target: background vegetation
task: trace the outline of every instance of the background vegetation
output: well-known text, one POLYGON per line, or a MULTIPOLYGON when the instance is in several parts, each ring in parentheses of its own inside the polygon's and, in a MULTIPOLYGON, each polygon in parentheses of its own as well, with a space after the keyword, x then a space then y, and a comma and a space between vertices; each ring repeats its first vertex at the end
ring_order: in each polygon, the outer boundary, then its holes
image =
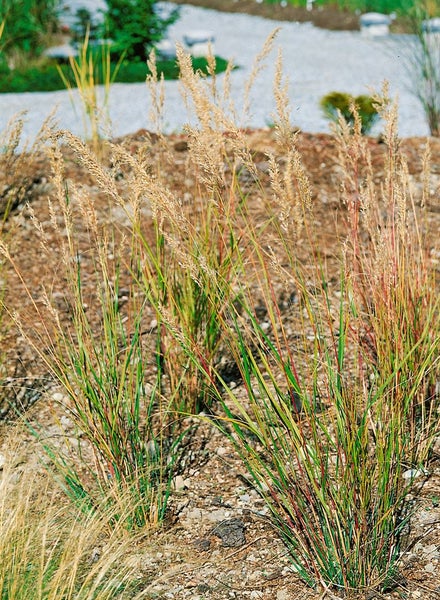
MULTIPOLYGON (((39 66, 18 68, 12 71, 3 72, 0 77, 0 93, 15 93, 45 91, 53 91, 66 88, 66 82, 76 88, 76 82, 74 72, 69 64, 58 65, 52 62, 39 66), (60 78, 60 69, 64 77, 60 78)), ((110 76, 114 73, 113 82, 122 83, 129 83, 144 82, 150 73, 146 62, 123 60, 120 64, 111 61, 110 68, 110 76)), ((157 60, 157 67, 159 75, 163 75, 165 80, 178 78, 179 68, 175 60, 157 60)), ((104 81, 106 75, 100 55, 94 63, 94 77, 97 85, 104 81)), ((193 68, 207 74, 208 70, 208 60, 203 57, 193 57, 193 68)), ((227 66, 227 61, 217 56, 217 73, 223 72, 227 66)))
POLYGON ((48 34, 55 33, 57 26, 57 10, 58 4, 57 0, 1 0, 0 5, 0 23, 4 23, 4 29, 0 44, 0 56, 5 55, 13 62, 16 53, 23 53, 30 57, 37 57, 45 47, 48 34))
POLYGON ((145 60, 156 43, 164 37, 167 29, 178 17, 179 11, 178 7, 167 12, 159 9, 157 0, 106 0, 107 8, 104 17, 102 37, 108 37, 113 40, 117 52, 124 53, 131 59, 145 60))
MULTIPOLYGON (((414 7, 414 0, 313 0, 313 7, 324 6, 336 6, 344 10, 364 12, 379 12, 387 14, 394 12, 401 14, 405 14, 414 7)), ((295 6, 307 6, 307 0, 288 0, 289 3, 295 6)), ((436 10, 436 5, 435 0, 430 0, 429 4, 432 10, 436 10)), ((276 3, 271 0, 266 0, 270 3, 276 3)))

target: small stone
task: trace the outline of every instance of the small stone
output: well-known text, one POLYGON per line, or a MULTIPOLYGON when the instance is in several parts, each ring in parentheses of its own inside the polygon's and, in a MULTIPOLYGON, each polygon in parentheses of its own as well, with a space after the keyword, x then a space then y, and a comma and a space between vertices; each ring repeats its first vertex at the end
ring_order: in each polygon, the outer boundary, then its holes
POLYGON ((420 469, 407 469, 401 476, 405 479, 415 479, 424 476, 428 475, 427 474, 424 470, 420 469))
POLYGON ((437 565, 435 565, 432 563, 428 563, 424 566, 424 570, 429 573, 433 573, 437 572, 437 565))
POLYGON ((173 489, 177 491, 187 489, 188 487, 188 482, 183 476, 179 475, 178 475, 173 478, 173 489))
POLYGON ((185 520, 188 521, 193 521, 198 522, 202 520, 203 518, 203 511, 199 508, 193 508, 187 512, 185 520))
POLYGON ((287 589, 283 588, 278 590, 276 596, 276 600, 289 600, 289 593, 287 589))
POLYGON ((426 556, 430 556, 432 558, 439 557, 440 555, 440 546, 438 549, 437 544, 430 544, 428 545, 423 547, 423 552, 426 556))
POLYGON ((229 519, 221 522, 215 527, 213 528, 212 533, 221 539, 223 547, 240 547, 246 543, 245 534, 245 524, 239 519, 229 519))
POLYGON ((3 470, 4 466, 6 463, 6 457, 2 454, 0 454, 0 470, 3 470))
POLYGON ((62 415, 60 419, 60 422, 64 429, 68 429, 72 427, 73 425, 72 420, 68 417, 66 415, 62 415))

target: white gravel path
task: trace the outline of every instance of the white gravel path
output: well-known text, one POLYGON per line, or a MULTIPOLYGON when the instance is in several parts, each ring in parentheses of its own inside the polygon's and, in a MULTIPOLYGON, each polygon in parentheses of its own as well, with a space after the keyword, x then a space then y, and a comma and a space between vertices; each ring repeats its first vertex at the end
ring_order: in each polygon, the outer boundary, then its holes
MULTIPOLYGON (((409 90, 408 76, 403 55, 411 41, 410 36, 388 36, 384 38, 367 38, 359 32, 336 32, 319 29, 309 24, 278 22, 254 16, 226 13, 184 5, 181 10, 181 17, 169 30, 169 39, 181 42, 185 33, 197 29, 214 31, 216 37, 215 52, 241 66, 232 74, 232 95, 238 108, 243 105, 243 81, 250 73, 255 56, 261 49, 268 35, 277 27, 281 28, 272 55, 274 59, 278 48, 282 49, 284 60, 284 71, 290 82, 289 92, 292 110, 292 123, 308 132, 328 132, 328 123, 321 114, 318 101, 324 94, 336 90, 359 94, 380 89, 384 80, 389 81, 391 94, 399 97, 399 132, 402 137, 428 135, 428 130, 421 107, 409 90)), ((0 131, 4 128, 9 119, 21 111, 27 111, 25 135, 32 139, 51 110, 56 106, 58 125, 80 135, 85 131, 79 105, 75 111, 67 91, 47 93, 0 94, 0 131)), ((150 98, 145 83, 132 84, 113 84, 110 96, 110 113, 113 135, 122 135, 152 126, 149 120, 150 98)), ((252 95, 251 115, 241 125, 260 128, 273 122, 274 103, 272 94, 274 69, 272 59, 256 80, 252 95)), ((183 105, 179 82, 165 82, 166 96, 164 125, 166 132, 177 131, 191 119, 183 105)), ((89 7, 100 4, 89 1, 89 7)), ((86 0, 76 0, 77 6, 86 0)))

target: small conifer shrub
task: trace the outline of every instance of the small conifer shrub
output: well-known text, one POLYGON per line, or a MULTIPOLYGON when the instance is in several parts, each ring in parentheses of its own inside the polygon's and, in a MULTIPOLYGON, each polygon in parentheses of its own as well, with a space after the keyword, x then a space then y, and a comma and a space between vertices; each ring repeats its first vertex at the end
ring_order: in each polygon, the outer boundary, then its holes
POLYGON ((334 91, 324 96, 320 101, 320 105, 326 117, 333 122, 337 124, 341 116, 350 126, 354 126, 355 117, 354 115, 356 111, 361 121, 361 130, 362 134, 368 134, 379 118, 379 114, 372 97, 367 95, 360 95, 355 97, 347 93, 334 91))

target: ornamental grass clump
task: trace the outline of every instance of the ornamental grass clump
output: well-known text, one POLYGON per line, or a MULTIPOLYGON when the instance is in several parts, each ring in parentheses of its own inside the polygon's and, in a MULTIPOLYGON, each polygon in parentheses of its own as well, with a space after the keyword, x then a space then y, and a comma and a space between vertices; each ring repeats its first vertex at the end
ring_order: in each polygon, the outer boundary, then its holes
POLYGON ((340 313, 335 325, 328 292, 323 284, 318 297, 310 298, 306 288, 302 289, 300 302, 308 316, 303 320, 304 330, 297 329, 295 346, 289 342, 274 297, 266 304, 271 326, 271 335, 267 334, 251 311, 247 312, 247 336, 237 318, 231 348, 245 384, 246 400, 229 389, 224 401, 226 417, 223 429, 234 443, 254 483, 269 507, 274 526, 285 543, 295 572, 308 584, 335 593, 351 594, 372 589, 385 589, 393 584, 401 548, 401 534, 407 518, 404 500, 409 484, 402 478, 409 441, 399 419, 388 413, 391 381, 372 391, 366 390, 363 373, 354 371, 348 355, 348 331, 351 324, 346 306, 347 300, 343 287, 334 291, 341 293, 340 313))
POLYGON ((416 203, 407 167, 397 136, 397 109, 387 100, 380 109, 385 121, 383 141, 386 146, 386 169, 380 189, 373 183, 374 176, 369 150, 361 136, 361 127, 358 118, 352 134, 341 125, 339 132, 339 160, 341 165, 343 197, 346 204, 349 234, 344 253, 347 279, 351 289, 355 322, 351 332, 364 349, 363 360, 369 372, 373 388, 393 379, 389 401, 391 411, 403 419, 402 426, 411 439, 406 460, 413 465, 425 465, 429 459, 431 446, 438 431, 440 420, 438 390, 440 367, 438 359, 440 347, 440 319, 435 266, 432 253, 437 243, 429 229, 426 213, 430 187, 429 164, 429 142, 423 160, 423 184, 421 197, 416 203))
MULTIPOLYGON (((360 360, 364 351, 362 345, 354 345, 349 333, 355 323, 351 313, 352 301, 343 276, 339 285, 330 284, 321 267, 312 284, 305 281, 303 267, 297 263, 292 245, 287 269, 271 251, 267 252, 255 234, 253 240, 255 260, 253 266, 266 311, 265 321, 261 322, 254 309, 252 297, 243 288, 242 297, 246 298, 239 311, 229 316, 233 323, 229 347, 243 379, 246 395, 228 389, 222 397, 225 418, 220 427, 229 436, 243 460, 251 479, 268 505, 274 526, 285 543, 295 572, 309 585, 325 590, 330 594, 356 594, 374 589, 383 590, 393 586, 402 547, 402 533, 408 517, 405 499, 410 483, 402 477, 411 448, 410 438, 403 424, 410 415, 410 399, 404 407, 391 407, 394 374, 374 387, 369 385, 368 375, 360 360), (287 316, 280 306, 273 278, 273 268, 283 274, 285 283, 297 290, 295 329, 294 339, 284 320, 287 316)), ((282 244, 289 250, 288 239, 282 244)))
POLYGON ((185 433, 182 429, 175 435, 168 405, 160 390, 161 372, 154 360, 154 346, 151 342, 151 326, 146 316, 147 296, 131 277, 133 266, 137 264, 132 230, 104 225, 85 189, 66 186, 63 171, 63 155, 59 144, 64 140, 90 170, 118 207, 136 212, 136 206, 129 207, 119 195, 114 179, 84 143, 65 131, 54 137, 49 150, 57 199, 50 202, 50 222, 43 226, 31 212, 43 256, 53 251, 49 241, 53 236, 57 240, 60 259, 60 275, 45 286, 43 276, 40 300, 36 302, 9 249, 4 244, 2 250, 15 269, 31 302, 27 314, 13 315, 17 325, 62 389, 64 409, 76 428, 79 441, 77 445, 70 443, 67 433, 62 447, 54 447, 45 441, 44 434, 34 427, 34 433, 39 436, 60 477, 62 486, 73 499, 92 509, 105 502, 119 508, 129 527, 158 524, 164 519, 180 442, 185 433), (86 235, 79 235, 77 225, 79 220, 86 224, 86 235), (68 307, 69 319, 60 308, 64 305, 68 307))
MULTIPOLYGON (((198 126, 186 126, 187 138, 186 191, 181 199, 163 185, 151 195, 152 181, 146 173, 142 175, 151 203, 154 232, 154 242, 142 233, 142 225, 135 225, 138 235, 141 259, 139 274, 146 293, 156 312, 158 358, 163 368, 165 385, 176 414, 196 414, 202 411, 210 412, 215 395, 215 367, 218 362, 223 335, 221 322, 228 308, 235 298, 235 280, 240 277, 239 242, 240 234, 239 205, 244 201, 235 177, 230 183, 226 172, 236 171, 246 152, 243 134, 218 105, 212 112, 213 98, 220 98, 214 56, 208 56, 209 81, 194 71, 190 57, 179 47, 177 51, 182 84, 182 94, 189 108, 198 116, 198 126), (197 356, 197 361, 185 351, 188 342, 197 356), (198 360, 204 364, 203 372, 197 366, 198 360)), ((167 161, 166 141, 160 134, 162 99, 153 54, 148 64, 152 74, 149 81, 160 143, 164 149, 163 159, 167 161)), ((230 70, 225 75, 224 86, 228 90, 230 70)))

